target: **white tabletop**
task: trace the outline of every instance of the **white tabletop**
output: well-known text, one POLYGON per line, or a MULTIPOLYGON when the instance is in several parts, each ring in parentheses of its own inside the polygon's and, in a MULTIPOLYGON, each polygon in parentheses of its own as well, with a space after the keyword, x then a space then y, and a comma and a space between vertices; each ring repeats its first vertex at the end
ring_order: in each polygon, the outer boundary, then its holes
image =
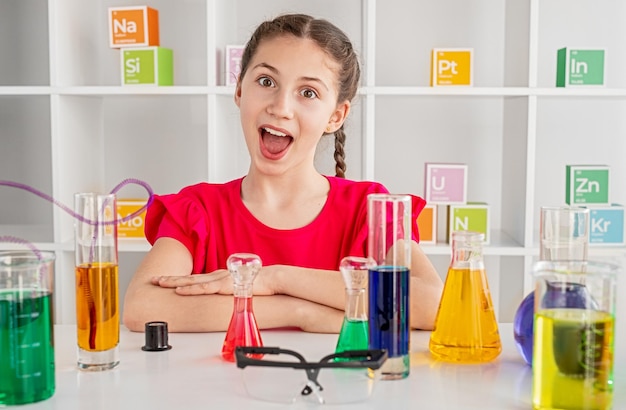
MULTIPOLYGON (((144 333, 131 333, 122 327, 120 347, 120 365, 113 370, 96 373, 78 371, 76 365, 76 340, 75 327, 70 325, 56 325, 55 331, 56 367, 56 392, 49 400, 19 407, 25 410, 56 409, 60 410, 159 409, 245 409, 284 408, 288 406, 251 399, 245 396, 239 369, 232 363, 222 361, 220 354, 225 333, 169 334, 170 351, 145 352, 140 349, 145 343, 144 333)), ((379 381, 369 401, 357 404, 336 406, 330 408, 386 408, 390 409, 421 408, 432 410, 445 409, 479 409, 484 410, 531 409, 531 368, 524 363, 514 344, 511 324, 500 324, 500 332, 504 351, 495 361, 481 365, 463 365, 438 362, 431 359, 427 346, 430 333, 417 331, 411 334, 411 363, 410 376, 403 381, 379 381)), ((301 352, 309 361, 318 360, 324 355, 333 353, 338 336, 334 334, 316 334, 282 330, 261 332, 264 345, 288 348, 301 352)), ((614 409, 626 409, 626 349, 624 343, 626 330, 618 321, 614 382, 614 409)))

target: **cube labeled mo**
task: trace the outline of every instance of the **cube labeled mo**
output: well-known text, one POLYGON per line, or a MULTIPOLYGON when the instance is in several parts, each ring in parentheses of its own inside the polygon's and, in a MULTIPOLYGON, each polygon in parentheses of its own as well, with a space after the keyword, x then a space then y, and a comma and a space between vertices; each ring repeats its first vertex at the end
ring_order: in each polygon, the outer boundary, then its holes
POLYGON ((109 44, 111 48, 132 47, 159 46, 159 25, 158 10, 147 6, 128 6, 124 7, 113 7, 109 8, 109 44))
POLYGON ((126 221, 121 222, 121 220, 138 211, 142 207, 146 205, 146 200, 134 199, 118 199, 116 208, 118 224, 118 237, 123 238, 145 238, 144 229, 145 215, 146 211, 145 210, 138 215, 126 221))

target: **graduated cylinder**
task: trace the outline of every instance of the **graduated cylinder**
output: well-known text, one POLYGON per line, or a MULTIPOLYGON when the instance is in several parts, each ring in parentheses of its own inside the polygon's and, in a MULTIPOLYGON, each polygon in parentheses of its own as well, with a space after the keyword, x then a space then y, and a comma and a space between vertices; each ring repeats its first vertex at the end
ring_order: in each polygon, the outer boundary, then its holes
POLYGON ((385 349, 388 353, 388 359, 381 368, 382 378, 389 380, 407 378, 410 370, 409 345, 410 330, 409 325, 409 298, 411 255, 411 197, 407 195, 379 194, 369 194, 368 199, 368 255, 375 265, 369 269, 368 304, 369 349, 385 349))
POLYGON ((495 358, 500 354, 502 347, 484 265, 482 250, 483 233, 458 231, 452 233, 451 241, 452 255, 435 323, 435 328, 431 334, 429 349, 434 358, 445 361, 471 363, 487 362, 495 358))
POLYGON ((119 364, 118 354, 119 332, 118 263, 116 209, 116 199, 115 194, 80 193, 75 195, 75 210, 76 214, 75 235, 76 311, 78 348, 78 367, 83 370, 108 370, 119 364))

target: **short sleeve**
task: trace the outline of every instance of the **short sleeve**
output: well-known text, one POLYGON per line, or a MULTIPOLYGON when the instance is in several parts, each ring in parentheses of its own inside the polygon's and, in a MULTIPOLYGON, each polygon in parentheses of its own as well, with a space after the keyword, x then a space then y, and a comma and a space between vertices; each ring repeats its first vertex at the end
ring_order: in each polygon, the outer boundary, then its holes
POLYGON ((203 270, 205 260, 197 260, 197 256, 205 257, 206 239, 208 234, 206 220, 206 214, 198 204, 193 197, 180 193, 167 195, 155 195, 152 204, 148 207, 145 220, 145 234, 148 241, 153 245, 159 237, 167 237, 175 239, 182 243, 189 251, 193 257, 194 271, 203 270))

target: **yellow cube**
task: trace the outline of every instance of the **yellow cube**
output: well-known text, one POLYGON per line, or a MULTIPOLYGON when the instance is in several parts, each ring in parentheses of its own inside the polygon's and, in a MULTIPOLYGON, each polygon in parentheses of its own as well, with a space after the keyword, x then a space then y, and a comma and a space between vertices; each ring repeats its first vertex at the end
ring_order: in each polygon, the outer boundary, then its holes
MULTIPOLYGON (((125 221, 120 221, 118 224, 118 238, 145 238, 144 227, 145 215, 146 211, 144 211, 130 219, 125 221)), ((137 211, 146 204, 146 200, 136 199, 117 199, 117 219, 120 220, 128 216, 137 211)))
POLYGON ((431 55, 431 86, 473 86, 473 49, 468 49, 433 49, 431 55))

